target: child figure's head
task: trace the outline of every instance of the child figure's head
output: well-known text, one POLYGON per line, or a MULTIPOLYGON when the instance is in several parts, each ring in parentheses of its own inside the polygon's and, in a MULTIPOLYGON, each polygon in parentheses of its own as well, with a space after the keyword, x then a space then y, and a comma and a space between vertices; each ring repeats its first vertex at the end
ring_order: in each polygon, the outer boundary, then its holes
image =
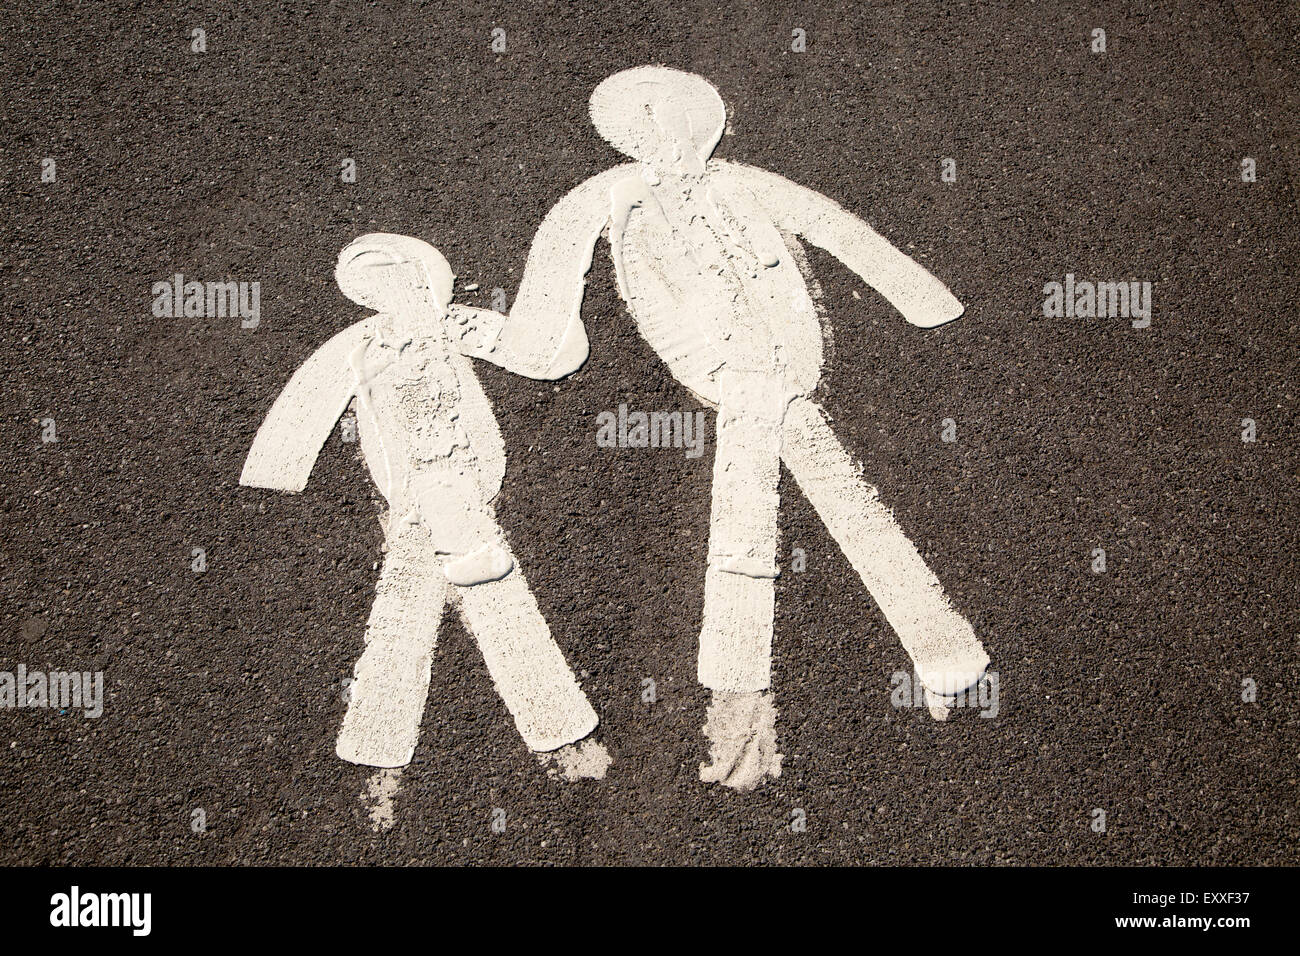
POLYGON ((452 297, 454 275, 448 263, 436 248, 418 239, 393 234, 375 233, 359 237, 341 251, 335 270, 336 280, 342 292, 353 301, 378 312, 396 313, 415 304, 432 305, 442 317, 452 297))

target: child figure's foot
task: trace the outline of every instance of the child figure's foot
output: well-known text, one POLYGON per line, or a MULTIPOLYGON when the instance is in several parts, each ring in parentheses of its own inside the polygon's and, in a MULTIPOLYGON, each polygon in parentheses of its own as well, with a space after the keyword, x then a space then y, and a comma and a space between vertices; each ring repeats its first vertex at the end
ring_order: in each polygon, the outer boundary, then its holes
POLYGON ((927 688, 923 690, 925 704, 932 718, 937 721, 946 721, 950 715, 953 704, 954 698, 942 696, 931 691, 927 688))
POLYGON ((612 760, 604 746, 591 735, 580 741, 566 745, 558 750, 537 755, 543 766, 548 766, 547 773, 550 778, 562 777, 568 781, 575 781, 582 778, 603 779, 612 760))
POLYGON ((367 790, 360 794, 363 807, 368 811, 372 830, 376 832, 390 829, 395 821, 393 802, 400 785, 401 768, 379 769, 367 780, 367 790))
POLYGON ((707 783, 717 783, 739 790, 752 790, 767 776, 779 777, 781 770, 782 755, 776 752, 776 712, 770 692, 735 693, 715 692, 713 702, 708 709, 704 732, 710 741, 710 765, 700 764, 700 779, 707 783))

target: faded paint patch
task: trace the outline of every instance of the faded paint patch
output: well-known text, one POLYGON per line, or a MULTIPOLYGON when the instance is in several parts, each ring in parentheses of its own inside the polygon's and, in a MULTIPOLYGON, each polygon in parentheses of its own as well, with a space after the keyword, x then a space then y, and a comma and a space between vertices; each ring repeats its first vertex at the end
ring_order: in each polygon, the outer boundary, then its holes
POLYGON ((603 779, 612 761, 611 757, 603 744, 589 737, 577 743, 567 745, 551 753, 539 755, 539 760, 544 766, 548 766, 547 775, 552 778, 561 777, 569 782, 585 778, 596 779, 603 779))
POLYGON ((367 809, 372 831, 379 832, 391 829, 395 822, 395 813, 393 801, 400 787, 401 769, 382 769, 368 779, 366 789, 361 794, 362 805, 367 809))
POLYGON ((752 790, 767 776, 775 778, 780 776, 783 757, 777 750, 775 723, 777 712, 770 693, 763 692, 735 694, 720 692, 714 694, 713 702, 708 709, 704 732, 710 743, 710 764, 700 764, 700 780, 709 783, 717 783, 742 791, 752 790))

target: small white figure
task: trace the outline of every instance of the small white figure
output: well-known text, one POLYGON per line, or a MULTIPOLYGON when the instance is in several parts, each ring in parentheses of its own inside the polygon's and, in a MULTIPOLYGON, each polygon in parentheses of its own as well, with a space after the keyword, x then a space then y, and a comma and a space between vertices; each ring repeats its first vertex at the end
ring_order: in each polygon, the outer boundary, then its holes
POLYGON ((989 661, 970 624, 952 608, 936 578, 834 434, 823 412, 809 397, 820 381, 822 342, 818 313, 798 263, 804 259, 797 236, 832 253, 918 326, 929 329, 959 317, 964 309, 942 283, 860 220, 824 196, 759 169, 710 158, 726 126, 726 109, 716 89, 699 76, 661 67, 639 67, 603 80, 591 96, 590 115, 602 137, 635 161, 590 178, 559 201, 542 223, 531 247, 517 299, 494 344, 499 357, 535 376, 558 377, 582 365, 589 350, 579 310, 596 240, 606 228, 619 288, 641 333, 683 385, 717 411, 717 441, 698 677, 715 694, 706 725, 713 763, 701 767, 701 779, 744 789, 780 772, 770 688, 776 561, 779 462, 785 463, 893 627, 934 700, 932 712, 946 712, 945 700, 976 684, 989 661))
POLYGON ((556 754, 563 764, 582 768, 587 776, 603 776, 610 758, 596 740, 587 740, 598 720, 555 642, 496 520, 492 504, 504 477, 505 448, 490 406, 463 349, 477 342, 481 311, 450 304, 454 275, 444 258, 428 243, 397 235, 375 234, 361 237, 341 251, 335 275, 343 294, 378 313, 338 333, 308 359, 291 378, 259 430, 241 475, 240 484, 301 492, 322 446, 345 409, 355 398, 358 436, 365 461, 389 508, 385 518, 386 554, 336 753, 347 761, 382 768, 401 768, 412 759, 430 680, 431 657, 445 600, 450 598, 482 651, 487 667, 525 742, 534 752, 556 754))

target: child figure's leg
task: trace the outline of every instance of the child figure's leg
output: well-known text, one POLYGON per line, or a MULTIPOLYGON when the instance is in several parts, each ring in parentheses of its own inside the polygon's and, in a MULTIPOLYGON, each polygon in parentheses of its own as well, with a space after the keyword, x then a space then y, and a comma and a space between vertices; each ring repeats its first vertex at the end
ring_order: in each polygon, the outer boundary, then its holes
POLYGON ((553 638, 519 566, 506 549, 498 531, 494 548, 501 550, 502 567, 507 559, 513 567, 502 578, 455 588, 463 623, 477 642, 494 683, 514 719, 516 727, 529 748, 538 753, 556 750, 588 736, 599 721, 553 638))
POLYGON ((366 647, 356 666, 348 707, 335 749, 339 757, 355 763, 386 768, 402 767, 410 762, 415 747, 430 681, 431 659, 448 585, 426 530, 416 524, 402 529, 390 540, 365 637, 366 647))
POLYGON ((815 403, 803 397, 792 402, 786 411, 782 457, 807 498, 812 504, 900 638, 927 690, 940 695, 953 696, 978 682, 990 660, 968 621, 951 606, 940 584, 871 485, 865 482, 815 403))
POLYGON ((717 419, 708 558, 698 668, 700 683, 718 692, 739 693, 762 691, 770 686, 774 604, 774 590, 782 407, 784 400, 779 376, 723 371, 717 419))
POLYGON ((444 559, 441 572, 444 584, 450 582, 466 628, 477 641, 494 682, 527 745, 537 753, 555 750, 587 736, 597 725, 597 717, 577 683, 551 633, 496 521, 492 505, 484 501, 483 489, 457 472, 429 469, 411 479, 418 512, 444 559))

